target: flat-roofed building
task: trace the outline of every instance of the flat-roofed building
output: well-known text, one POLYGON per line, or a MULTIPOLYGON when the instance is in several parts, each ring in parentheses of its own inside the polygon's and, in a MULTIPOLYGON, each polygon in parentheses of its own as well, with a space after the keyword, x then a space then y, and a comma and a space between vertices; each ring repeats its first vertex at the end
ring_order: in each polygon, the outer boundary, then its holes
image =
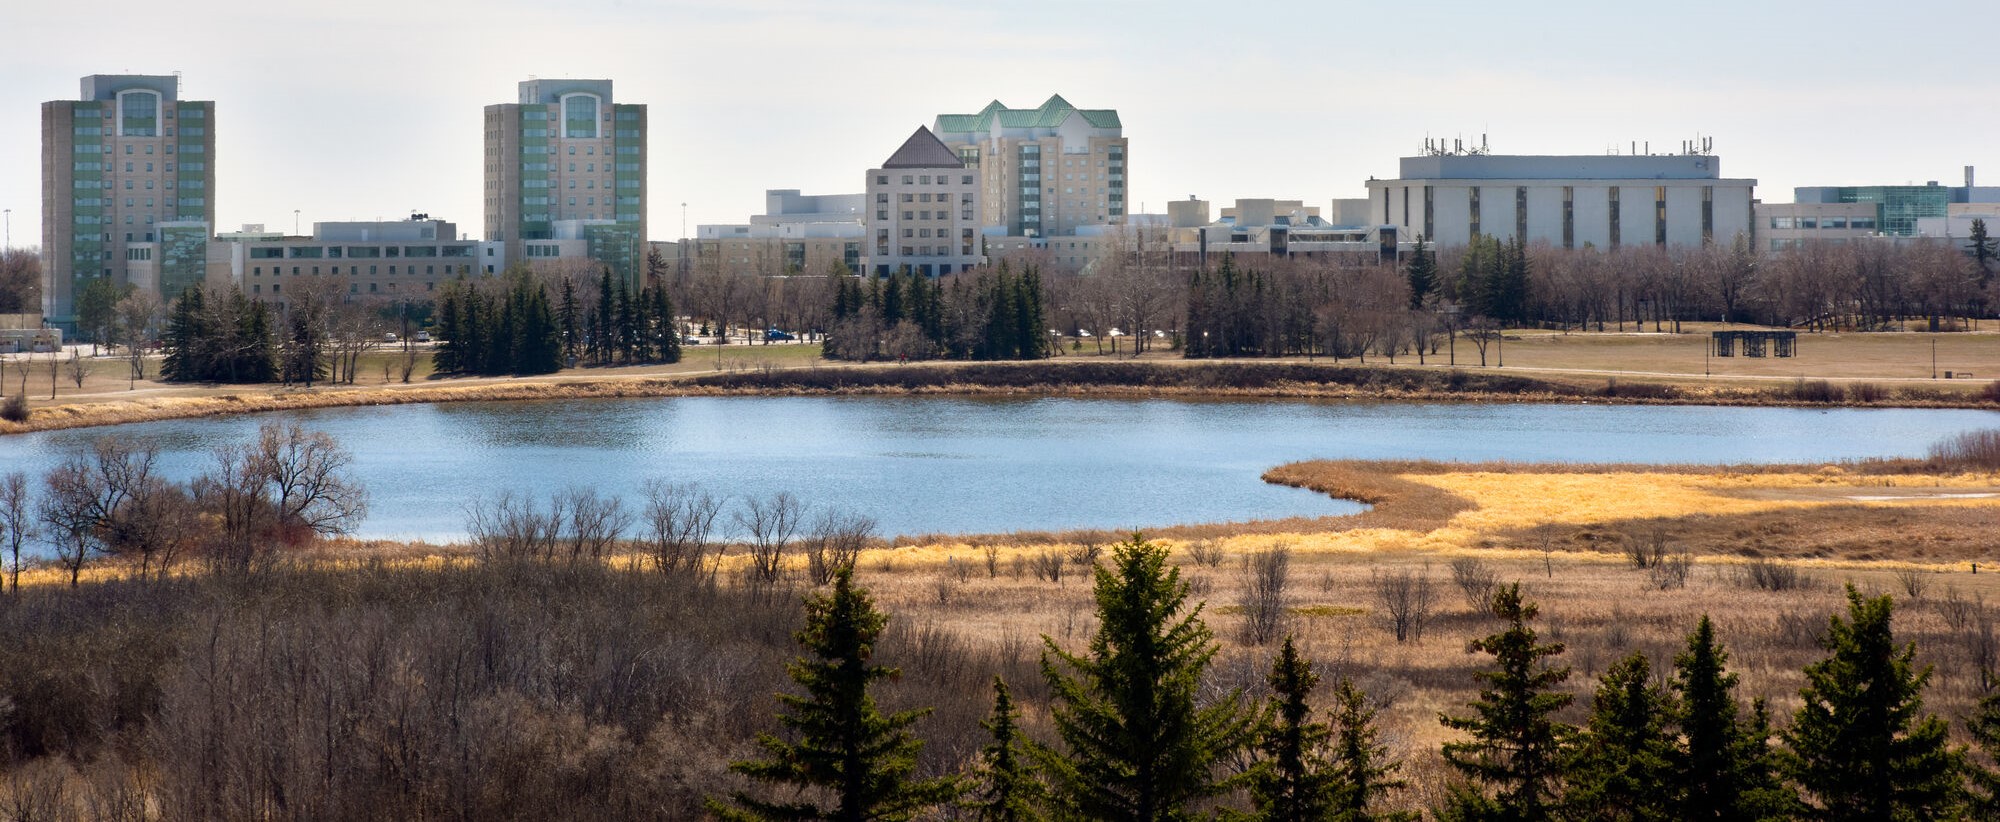
POLYGON ((806 195, 795 189, 766 190, 766 213, 751 216, 748 223, 698 225, 693 250, 696 264, 704 270, 763 275, 824 274, 841 264, 851 271, 859 271, 864 237, 863 212, 866 194, 806 195))
POLYGON ((317 222, 311 236, 289 236, 258 230, 219 234, 209 245, 207 278, 215 285, 235 285, 250 297, 273 303, 282 311, 290 295, 314 286, 330 296, 419 302, 433 299, 438 288, 459 277, 474 278, 505 270, 502 243, 460 239, 455 223, 419 216, 404 221, 317 222))
POLYGON ((1755 208, 1757 237, 1764 252, 1780 252, 1811 243, 1839 244, 1880 236, 1877 226, 1877 207, 1867 203, 1814 203, 1757 204, 1755 208))
POLYGON ((42 103, 42 219, 43 313, 48 322, 74 328, 76 296, 95 278, 131 285, 169 300, 202 280, 205 241, 215 213, 215 127, 213 102, 181 99, 178 75, 93 75, 82 78, 79 98, 42 103))
POLYGON ((1721 177, 1720 158, 1709 154, 1536 156, 1475 153, 1434 153, 1401 159, 1398 178, 1367 180, 1372 216, 1379 224, 1394 226, 1401 237, 1423 237, 1438 247, 1460 246, 1481 235, 1547 243, 1557 248, 1729 244, 1739 235, 1752 236, 1754 179, 1721 177))

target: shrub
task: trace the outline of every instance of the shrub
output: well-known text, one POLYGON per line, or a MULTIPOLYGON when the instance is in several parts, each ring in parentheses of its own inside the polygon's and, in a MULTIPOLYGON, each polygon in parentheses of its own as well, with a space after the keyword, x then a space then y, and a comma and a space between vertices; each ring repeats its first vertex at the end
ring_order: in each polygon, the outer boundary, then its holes
POLYGON ((1848 388, 1848 395, 1850 400, 1857 403, 1872 403, 1881 402, 1889 399, 1891 392, 1887 387, 1877 383, 1860 382, 1851 384, 1848 388))
POLYGON ((1842 388, 1824 380, 1807 380, 1801 377, 1791 388, 1791 400, 1802 402, 1833 404, 1842 402, 1847 393, 1842 388))
POLYGON ((1985 429, 1974 431, 1962 432, 1933 445, 1929 451, 1930 460, 1945 468, 2000 470, 2000 429, 1985 429))
POLYGON ((1775 592, 1805 590, 1815 587, 1816 580, 1798 567, 1774 560, 1760 559, 1749 562, 1740 569, 1737 575, 1738 583, 1746 587, 1775 592))
POLYGON ((0 402, 0 419, 16 423, 25 422, 31 415, 24 394, 17 393, 0 402))
POLYGON ((1449 566, 1455 583, 1460 590, 1469 609, 1476 614, 1489 613, 1492 607, 1492 597, 1498 586, 1498 572, 1483 560, 1470 557, 1461 557, 1452 560, 1449 566))

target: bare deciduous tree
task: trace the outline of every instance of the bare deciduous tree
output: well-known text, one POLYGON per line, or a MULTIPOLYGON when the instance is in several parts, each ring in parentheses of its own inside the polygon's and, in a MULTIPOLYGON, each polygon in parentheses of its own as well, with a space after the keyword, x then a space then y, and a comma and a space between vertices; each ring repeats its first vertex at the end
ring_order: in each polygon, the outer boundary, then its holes
POLYGON ((69 571, 71 587, 78 585, 82 566, 92 554, 109 553, 130 539, 122 533, 119 518, 127 514, 126 507, 135 492, 141 492, 154 481, 152 473, 157 456, 155 450, 107 437, 97 440, 89 452, 71 455, 46 474, 46 488, 39 511, 42 522, 48 526, 60 564, 69 571))
POLYGON ((1407 569, 1399 571, 1375 573, 1371 577, 1391 630, 1397 642, 1420 641, 1433 611, 1433 589, 1428 569, 1421 573, 1407 569))
POLYGON ((10 587, 13 592, 18 593, 20 572, 22 567, 21 555, 24 544, 35 532, 36 525, 31 507, 27 474, 19 471, 0 476, 0 543, 8 551, 10 587))
POLYGON ((649 480, 642 489, 645 500, 642 517, 646 528, 646 541, 655 569, 667 576, 685 575, 712 580, 720 558, 719 551, 712 562, 708 557, 715 523, 722 509, 722 500, 694 485, 649 480))
POLYGON ((1498 585, 1498 572, 1485 561, 1471 557, 1461 557, 1452 560, 1449 565, 1455 585, 1460 589, 1468 608, 1476 614, 1484 614, 1490 612, 1493 595, 1498 585))
POLYGON ((1292 551, 1289 546, 1281 543, 1245 557, 1245 584, 1241 601, 1244 619, 1243 636, 1245 644, 1260 646, 1276 640, 1283 629, 1287 616, 1289 566, 1292 551))
POLYGON ((778 582, 782 575, 785 554, 796 536, 803 516, 803 505, 788 492, 779 492, 767 498, 748 498, 733 517, 750 541, 750 578, 753 583, 770 584, 778 582))
POLYGON ((828 585, 839 570, 853 567, 863 549, 874 537, 876 522, 872 518, 856 514, 829 510, 821 513, 815 520, 804 539, 807 554, 809 574, 814 585, 828 585))
POLYGON ((557 495, 552 509, 567 513, 566 521, 558 523, 567 551, 567 559, 573 565, 587 560, 596 561, 605 557, 630 525, 631 517, 618 498, 599 495, 595 488, 573 488, 557 495))

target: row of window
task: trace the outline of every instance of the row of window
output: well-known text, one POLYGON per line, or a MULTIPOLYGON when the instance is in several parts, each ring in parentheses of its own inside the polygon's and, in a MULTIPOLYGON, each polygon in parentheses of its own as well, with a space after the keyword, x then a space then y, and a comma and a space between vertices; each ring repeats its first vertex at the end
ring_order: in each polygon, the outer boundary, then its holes
MULTIPOLYGON (((902 238, 919 238, 928 239, 933 236, 933 230, 929 228, 916 229, 904 228, 902 232, 902 238)), ((949 229, 936 229, 935 237, 942 238, 950 236, 949 229)), ((972 229, 961 229, 961 237, 965 240, 970 240, 973 234, 972 229)), ((886 235, 887 229, 879 229, 878 236, 886 235)))
POLYGON ((471 257, 473 245, 419 246, 255 246, 249 249, 249 259, 335 259, 350 258, 355 259, 398 258, 471 257))
MULTIPOLYGON (((933 185, 933 175, 901 175, 901 185, 933 185)), ((935 185, 950 185, 950 175, 935 175, 935 185)), ((876 185, 889 185, 890 175, 877 175, 876 185)), ((961 175, 960 185, 971 185, 974 181, 973 175, 961 175)))
MULTIPOLYGON (((367 289, 367 293, 379 293, 378 284, 370 281, 367 289)), ((282 283, 273 283, 271 294, 282 294, 282 283)), ((360 294, 360 283, 350 283, 350 294, 360 294)), ((262 284, 252 284, 252 295, 262 294, 262 284)), ((386 291, 397 291, 398 282, 389 282, 386 291)), ((425 282, 425 291, 434 291, 435 282, 425 282)))
POLYGON ((1875 217, 1815 216, 1784 217, 1774 216, 1769 218, 1769 228, 1776 230, 1809 229, 1872 230, 1876 228, 1875 217))
MULTIPOLYGON (((317 276, 322 274, 320 266, 291 266, 289 274, 296 276, 317 276)), ((283 267, 271 266, 268 274, 274 277, 282 276, 284 272, 283 267)), ((252 277, 261 277, 266 273, 263 266, 252 266, 252 277)), ((404 275, 418 275, 417 265, 404 266, 404 275)), ((457 273, 470 273, 470 264, 459 264, 455 266, 457 273)), ((360 276, 360 266, 348 266, 347 275, 352 276, 360 276)), ((433 275, 437 273, 437 266, 425 265, 422 274, 433 275)), ((370 265, 367 269, 367 276, 379 276, 378 266, 370 265)), ((329 266, 328 274, 337 276, 342 273, 339 266, 329 266)), ((388 265, 387 275, 398 275, 398 265, 388 265)), ((444 265, 444 273, 448 275, 454 273, 454 265, 444 265)))

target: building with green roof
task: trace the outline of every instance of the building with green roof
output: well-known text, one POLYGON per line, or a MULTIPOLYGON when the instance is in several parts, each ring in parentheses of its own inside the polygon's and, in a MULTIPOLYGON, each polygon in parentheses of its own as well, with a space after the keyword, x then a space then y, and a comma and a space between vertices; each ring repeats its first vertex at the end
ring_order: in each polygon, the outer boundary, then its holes
POLYGON ((981 189, 981 223, 1017 237, 1073 236, 1079 226, 1123 223, 1128 213, 1126 177, 1127 145, 1117 111, 1108 109, 1078 109, 1057 94, 1036 108, 1016 109, 994 100, 974 114, 939 114, 931 130, 939 141, 956 152, 967 168, 976 170, 981 189))

